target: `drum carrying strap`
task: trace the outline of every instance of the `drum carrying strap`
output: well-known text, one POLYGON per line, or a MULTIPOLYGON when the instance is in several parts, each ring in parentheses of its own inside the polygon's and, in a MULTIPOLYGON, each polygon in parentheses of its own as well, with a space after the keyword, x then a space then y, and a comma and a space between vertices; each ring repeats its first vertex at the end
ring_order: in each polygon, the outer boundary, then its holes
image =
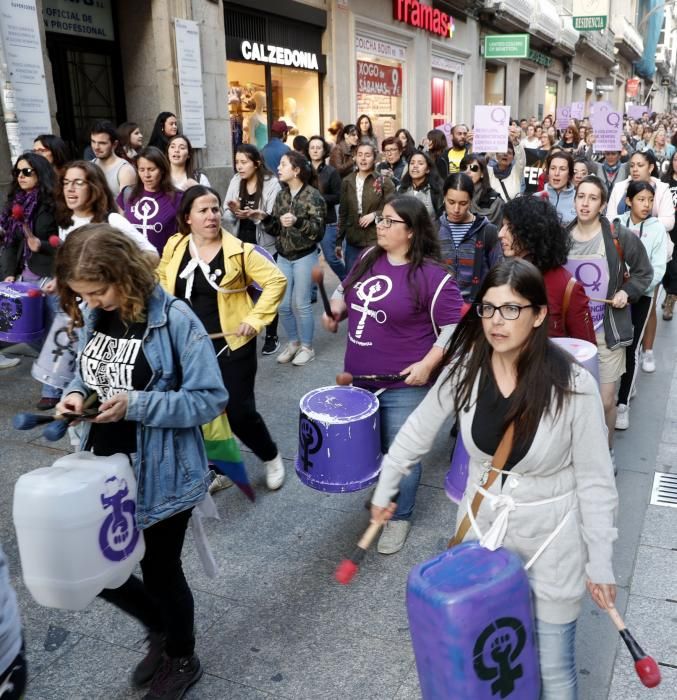
MULTIPOLYGON (((487 479, 483 486, 485 491, 489 490, 491 486, 501 473, 509 457, 513 447, 515 428, 514 422, 511 422, 502 437, 492 460, 492 465, 493 469, 489 472, 487 479)), ((470 527, 471 523, 469 515, 466 514, 460 524, 454 536, 448 543, 448 548, 452 548, 462 542, 470 527)), ((471 506, 471 511, 474 519, 477 515, 481 503, 484 498, 484 493, 477 491, 474 497, 471 506)))

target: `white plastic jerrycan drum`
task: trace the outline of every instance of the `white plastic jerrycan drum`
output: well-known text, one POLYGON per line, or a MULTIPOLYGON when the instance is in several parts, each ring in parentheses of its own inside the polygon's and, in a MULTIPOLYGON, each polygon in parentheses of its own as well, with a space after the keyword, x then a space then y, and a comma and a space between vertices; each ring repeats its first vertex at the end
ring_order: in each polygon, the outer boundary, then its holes
POLYGON ((136 481, 127 457, 121 454, 105 457, 98 457, 89 452, 79 452, 57 459, 51 467, 40 468, 23 475, 17 481, 14 492, 13 518, 17 536, 24 581, 35 600, 43 606, 74 610, 84 609, 104 588, 117 588, 126 581, 145 552, 143 535, 136 527, 136 481))

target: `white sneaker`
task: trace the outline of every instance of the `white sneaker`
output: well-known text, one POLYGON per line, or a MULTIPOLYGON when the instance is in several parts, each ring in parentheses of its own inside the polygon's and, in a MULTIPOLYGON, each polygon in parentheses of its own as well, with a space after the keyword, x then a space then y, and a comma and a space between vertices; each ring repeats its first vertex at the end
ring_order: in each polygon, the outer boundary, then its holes
POLYGON ((401 550, 407 538, 411 525, 408 520, 388 520, 379 539, 377 547, 377 551, 382 554, 392 554, 401 550))
POLYGON ((615 430, 625 430, 629 428, 629 406, 620 403, 617 407, 617 415, 615 425, 615 430))
POLYGON ((11 368, 16 366, 21 362, 20 358, 11 358, 4 355, 0 352, 0 369, 6 369, 11 368))
POLYGON ((314 349, 305 346, 301 346, 301 347, 292 360, 292 364, 296 366, 302 366, 315 359, 315 353, 314 349))
POLYGON ((225 475, 216 474, 214 479, 210 484, 208 489, 210 494, 213 494, 219 491, 232 487, 234 483, 230 478, 225 475))
POLYGON ((283 461, 279 453, 273 460, 271 460, 263 463, 266 470, 266 485, 271 490, 277 490, 282 486, 285 476, 285 469, 283 461))
POLYGON ((644 372, 648 373, 652 373, 656 371, 656 367, 653 350, 649 350, 644 352, 642 357, 641 368, 644 372))
POLYGON ((288 363, 294 359, 300 349, 300 344, 289 342, 285 347, 283 351, 279 354, 277 358, 277 362, 283 364, 288 363))
POLYGON ((611 460, 613 467, 614 476, 616 476, 618 472, 618 469, 615 458, 615 453, 613 448, 610 448, 609 452, 611 460))

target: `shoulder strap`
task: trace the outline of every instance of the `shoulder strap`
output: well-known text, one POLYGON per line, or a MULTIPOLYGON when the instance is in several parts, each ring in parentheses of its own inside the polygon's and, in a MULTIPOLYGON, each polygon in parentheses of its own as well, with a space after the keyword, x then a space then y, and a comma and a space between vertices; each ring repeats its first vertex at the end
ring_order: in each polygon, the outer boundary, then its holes
POLYGON ((568 281, 564 292, 562 306, 562 318, 563 328, 567 331, 567 324, 566 320, 573 290, 575 286, 576 282, 575 277, 571 276, 568 281))
POLYGON ((132 187, 131 185, 127 185, 122 189, 122 193, 123 203, 126 207, 128 205, 131 198, 132 187))
POLYGON ((613 222, 611 228, 611 233, 613 242, 621 261, 621 265, 625 264, 624 256, 624 252, 621 244, 619 238, 619 231, 621 224, 620 219, 616 218, 613 222))
POLYGON ((498 181, 505 195, 507 202, 511 202, 511 198, 508 193, 504 183, 503 179, 496 178, 498 181))
MULTIPOLYGON (((484 490, 489 490, 502 471, 509 457, 513 447, 515 428, 514 422, 510 423, 502 437, 490 465, 494 468, 489 472, 488 478, 483 486, 484 490)), ((454 536, 448 543, 448 548, 451 548, 461 543, 466 535, 470 527, 470 519, 467 513, 460 524, 454 536)), ((474 519, 475 519, 484 496, 483 492, 477 491, 476 492, 471 505, 471 511, 474 519)))

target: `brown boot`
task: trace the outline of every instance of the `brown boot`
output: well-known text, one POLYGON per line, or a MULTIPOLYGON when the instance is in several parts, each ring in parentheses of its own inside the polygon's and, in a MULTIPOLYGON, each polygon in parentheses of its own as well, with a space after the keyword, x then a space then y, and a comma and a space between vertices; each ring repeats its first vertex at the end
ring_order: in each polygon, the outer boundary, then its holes
POLYGON ((663 310, 663 320, 668 321, 672 320, 673 316, 673 309, 674 305, 677 300, 677 295, 668 294, 665 300, 663 310))

